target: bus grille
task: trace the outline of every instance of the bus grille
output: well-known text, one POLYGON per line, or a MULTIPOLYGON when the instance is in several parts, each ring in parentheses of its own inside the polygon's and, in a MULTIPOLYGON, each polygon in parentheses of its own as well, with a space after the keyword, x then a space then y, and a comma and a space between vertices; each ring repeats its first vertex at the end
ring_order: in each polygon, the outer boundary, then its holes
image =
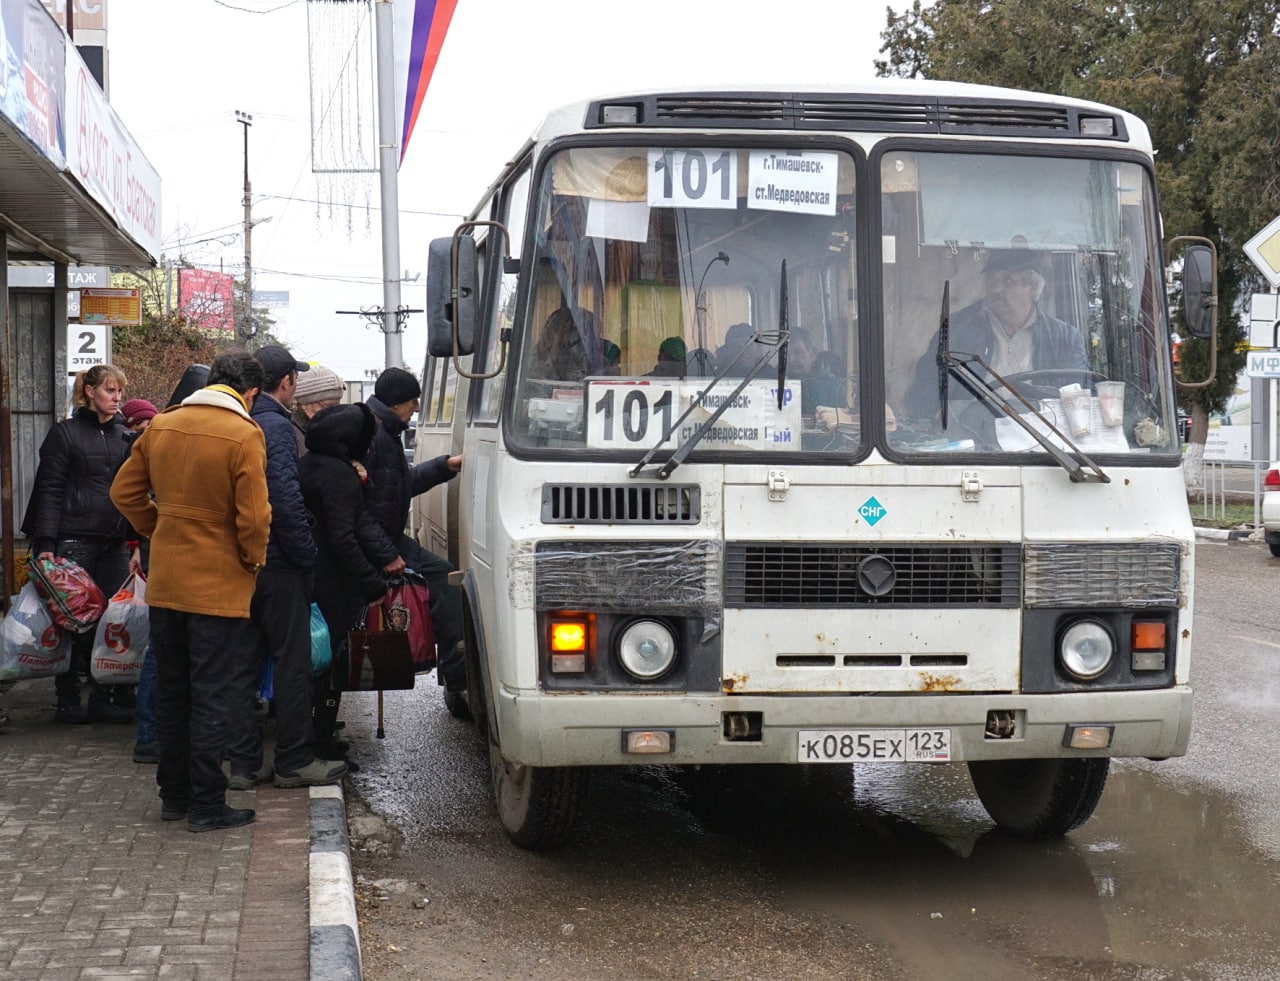
POLYGON ((564 484, 547 484, 543 485, 541 519, 544 524, 647 524, 676 525, 697 524, 700 520, 700 489, 698 485, 650 485, 629 483, 618 485, 564 484))
POLYGON ((819 93, 789 93, 673 93, 597 102, 589 107, 585 128, 611 128, 618 124, 605 121, 604 107, 623 104, 635 108, 635 126, 768 129, 775 130, 837 130, 1015 136, 1082 137, 1079 120, 1082 114, 1092 119, 1109 114, 1115 128, 1111 138, 1122 141, 1128 137, 1124 121, 1118 114, 1028 101, 975 98, 944 99, 935 97, 842 95, 819 93))
POLYGON ((978 607, 1015 608, 1021 604, 1021 549, 1015 544, 940 545, 936 544, 875 545, 806 543, 735 543, 726 544, 725 573, 725 606, 734 608, 849 607, 978 607))

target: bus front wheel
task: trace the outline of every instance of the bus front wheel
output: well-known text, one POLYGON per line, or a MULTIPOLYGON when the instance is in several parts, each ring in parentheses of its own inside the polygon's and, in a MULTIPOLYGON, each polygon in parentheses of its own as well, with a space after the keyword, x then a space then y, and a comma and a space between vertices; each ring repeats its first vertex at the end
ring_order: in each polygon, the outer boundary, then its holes
POLYGON ((517 845, 530 850, 553 848, 562 844, 571 836, 588 792, 589 771, 580 767, 538 767, 515 764, 505 759, 498 744, 489 740, 490 767, 496 804, 500 819, 508 835, 517 845))
POLYGON ((1000 828, 1022 837, 1059 837, 1082 825, 1092 814, 1099 801, 1106 782, 1110 762, 1108 758, 1071 759, 1036 759, 969 762, 968 767, 977 795, 990 816, 1000 828))

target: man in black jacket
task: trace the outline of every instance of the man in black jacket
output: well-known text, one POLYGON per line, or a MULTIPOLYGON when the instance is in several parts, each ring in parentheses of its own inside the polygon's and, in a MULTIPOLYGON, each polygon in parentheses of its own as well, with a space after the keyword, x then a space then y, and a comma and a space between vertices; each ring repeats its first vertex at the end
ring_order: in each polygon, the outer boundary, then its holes
POLYGON ((419 405, 420 384, 409 372, 391 366, 381 373, 375 383, 374 394, 365 401, 380 422, 365 463, 370 482, 366 494, 369 508, 386 538, 373 560, 388 572, 396 571, 396 559, 426 578, 430 592, 430 606, 438 653, 437 679, 446 689, 446 703, 455 716, 464 713, 465 666, 457 647, 462 637, 460 590, 447 582, 452 565, 422 547, 405 533, 412 498, 454 477, 462 469, 462 456, 443 456, 409 467, 401 438, 419 405))
POLYGON ((310 369, 281 345, 261 347, 253 356, 262 366, 266 381, 250 412, 263 432, 266 444, 266 474, 271 516, 266 563, 259 572, 251 605, 245 646, 234 654, 235 696, 228 715, 230 788, 247 789, 272 777, 272 765, 264 764, 262 742, 255 711, 257 684, 267 657, 273 659, 273 688, 277 730, 273 780, 278 787, 297 787, 337 782, 348 770, 344 763, 315 758, 312 722, 310 609, 313 573, 317 551, 299 481, 297 442, 289 412, 299 372, 310 369))

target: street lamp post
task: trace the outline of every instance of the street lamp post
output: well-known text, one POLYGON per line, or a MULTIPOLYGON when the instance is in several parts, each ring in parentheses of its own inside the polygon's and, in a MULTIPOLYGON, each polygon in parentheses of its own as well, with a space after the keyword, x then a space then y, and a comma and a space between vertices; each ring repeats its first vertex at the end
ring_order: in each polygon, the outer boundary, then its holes
POLYGON ((250 339, 257 333, 253 311, 252 249, 251 243, 252 227, 252 204, 248 157, 248 135, 252 122, 252 115, 236 109, 235 114, 236 119, 244 128, 244 166, 243 189, 244 224, 244 300, 243 317, 240 328, 245 341, 250 339))

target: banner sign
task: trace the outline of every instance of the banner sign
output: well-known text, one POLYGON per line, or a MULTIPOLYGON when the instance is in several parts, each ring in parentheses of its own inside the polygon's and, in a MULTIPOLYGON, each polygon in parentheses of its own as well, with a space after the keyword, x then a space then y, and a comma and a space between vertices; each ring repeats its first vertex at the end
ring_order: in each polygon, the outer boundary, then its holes
POLYGON ((60 170, 66 165, 64 98, 66 47, 66 35, 38 0, 0 0, 0 113, 46 158, 60 170))
POLYGON ((67 168, 72 176, 112 217, 118 225, 154 257, 161 255, 160 178, 123 125, 90 72, 68 39, 63 35, 66 46, 66 115, 69 122, 66 137, 67 168))
MULTIPOLYGON (((106 21, 105 0, 73 0, 73 25, 77 35, 86 30, 106 30, 106 21)), ((42 0, 45 7, 64 30, 66 27, 66 18, 67 0, 42 0)))

